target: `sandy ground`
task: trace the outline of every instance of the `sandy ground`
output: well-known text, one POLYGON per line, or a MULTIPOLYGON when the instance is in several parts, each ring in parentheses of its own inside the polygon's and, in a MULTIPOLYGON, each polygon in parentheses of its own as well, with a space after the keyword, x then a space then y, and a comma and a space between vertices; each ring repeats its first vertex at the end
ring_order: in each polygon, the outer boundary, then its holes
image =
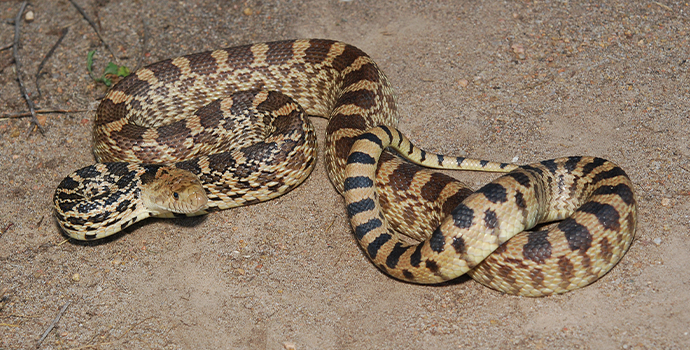
MULTIPOLYGON (((93 111, 40 117, 47 132, 28 134, 28 119, 0 118, 0 292, 0 349, 33 348, 65 303, 71 303, 41 346, 45 349, 281 349, 293 346, 297 349, 690 349, 690 184, 689 112, 690 6, 686 1, 605 1, 600 4, 575 1, 274 1, 77 1, 98 23, 122 65, 136 66, 146 31, 145 63, 196 51, 269 40, 317 37, 344 40, 372 55, 389 77, 399 96, 402 130, 419 145, 435 152, 522 163, 570 155, 598 155, 620 164, 633 179, 639 205, 639 228, 631 250, 609 274, 589 287, 562 295, 536 299, 504 295, 466 279, 440 286, 423 286, 397 282, 373 268, 353 239, 342 201, 327 179, 322 158, 310 178, 296 190, 274 201, 193 219, 148 221, 111 240, 88 244, 66 240, 52 218, 52 192, 66 174, 94 162, 89 143, 93 111)), ((22 23, 21 64, 28 88, 42 109, 93 110, 105 90, 88 77, 85 63, 88 50, 97 49, 96 68, 100 72, 110 58, 90 27, 67 0, 32 2, 36 20, 22 23), (39 63, 66 26, 70 31, 45 66, 40 82, 43 95, 38 98, 34 78, 39 63)), ((28 110, 17 87, 10 49, 0 51, 0 114, 28 110)), ((19 1, 0 1, 0 47, 12 43, 14 28, 9 22, 19 10, 19 1)), ((476 187, 494 176, 456 172, 455 176, 476 187)), ((326 121, 315 121, 322 142, 326 121)))

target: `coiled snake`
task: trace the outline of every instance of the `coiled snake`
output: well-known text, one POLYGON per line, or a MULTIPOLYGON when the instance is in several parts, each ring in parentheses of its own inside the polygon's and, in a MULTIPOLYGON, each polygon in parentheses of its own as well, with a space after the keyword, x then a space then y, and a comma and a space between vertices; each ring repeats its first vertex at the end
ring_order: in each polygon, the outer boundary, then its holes
POLYGON ((189 55, 156 63, 139 70, 112 87, 97 109, 94 130, 94 153, 99 163, 76 171, 61 182, 53 199, 59 224, 71 238, 101 239, 149 216, 194 215, 275 198, 300 184, 311 173, 315 160, 315 136, 307 115, 328 117, 325 152, 327 173, 334 186, 344 196, 356 239, 374 264, 392 277, 418 283, 433 283, 448 280, 467 272, 481 283, 509 293, 535 296, 562 292, 591 283, 613 267, 632 244, 636 222, 636 204, 630 180, 620 168, 604 159, 583 157, 557 159, 521 167, 512 165, 430 154, 416 148, 395 128, 398 120, 394 95, 386 77, 368 55, 353 46, 329 40, 295 40, 250 45, 189 55), (475 192, 449 177, 403 160, 400 156, 421 165, 432 167, 510 172, 475 192), (547 231, 522 232, 541 222, 565 219, 547 231))

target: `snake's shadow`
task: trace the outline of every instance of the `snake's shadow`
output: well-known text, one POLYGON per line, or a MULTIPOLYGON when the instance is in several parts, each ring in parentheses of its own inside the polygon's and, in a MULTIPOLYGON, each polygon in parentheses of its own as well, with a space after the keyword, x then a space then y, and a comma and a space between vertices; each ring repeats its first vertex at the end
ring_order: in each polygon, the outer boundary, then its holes
MULTIPOLYGON (((425 284, 425 286, 434 288, 438 288, 450 286, 460 285, 472 280, 473 279, 466 274, 464 274, 454 279, 439 283, 431 284, 425 284)), ((545 223, 538 224, 534 227, 526 232, 534 232, 544 230, 546 230, 555 225, 559 222, 549 222, 545 223)), ((415 285, 419 285, 412 281, 398 280, 399 282, 415 285)), ((360 250, 362 254, 366 257, 366 253, 360 245, 360 250)), ((387 276, 385 272, 384 272, 379 269, 379 272, 387 276)))
POLYGON ((465 274, 451 280, 437 284, 430 285, 430 286, 439 287, 444 287, 449 286, 460 285, 472 280, 469 276, 465 274))
MULTIPOLYGON (((458 285, 463 284, 467 282, 473 280, 466 274, 465 274, 453 279, 441 283, 427 284, 422 284, 426 287, 437 288, 458 285)), ((412 281, 401 280, 393 278, 395 280, 401 283, 404 283, 412 285, 421 285, 412 281)), ((360 248, 360 252, 367 258, 367 252, 360 246, 362 245, 356 244, 360 248)), ((388 278, 392 278, 383 271, 381 269, 377 269, 380 273, 388 278)))
MULTIPOLYGON (((160 218, 149 218, 134 224, 110 236, 90 241, 86 240, 79 240, 71 238, 61 229, 56 219, 53 220, 56 229, 72 244, 80 246, 98 246, 116 241, 135 233, 139 228, 158 222, 166 222, 178 227, 189 228, 197 226, 203 223, 206 219, 207 215, 200 215, 202 216, 182 217, 172 219, 168 218, 164 219, 160 218)), ((169 226, 162 226, 160 230, 165 230, 169 226)))

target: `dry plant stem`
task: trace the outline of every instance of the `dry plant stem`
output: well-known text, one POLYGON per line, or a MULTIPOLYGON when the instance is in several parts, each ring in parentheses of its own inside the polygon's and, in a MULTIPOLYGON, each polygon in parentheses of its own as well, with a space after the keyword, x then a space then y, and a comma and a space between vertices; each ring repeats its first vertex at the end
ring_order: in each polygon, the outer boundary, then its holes
POLYGON ((68 27, 62 28, 61 34, 59 38, 46 55, 45 55, 38 68, 35 77, 35 83, 37 91, 39 96, 41 96, 41 92, 39 84, 39 78, 42 70, 44 66, 47 61, 53 54, 55 50, 61 43, 68 32, 68 27))
POLYGON ((41 344, 43 341, 52 330, 60 319, 66 310, 67 308, 71 303, 71 301, 68 301, 61 309, 60 311, 53 321, 46 330, 41 337, 38 342, 35 348, 39 348, 41 344))
POLYGON ((3 288, 0 292, 0 312, 4 308, 5 302, 10 298, 5 296, 8 290, 8 288, 3 288))
POLYGON ((117 58, 114 53, 110 46, 104 39, 97 28, 96 24, 92 21, 81 7, 77 4, 76 4, 74 0, 69 0, 70 2, 84 18, 86 20, 96 33, 100 40, 106 47, 109 52, 116 61, 118 59, 117 58))
MULTIPOLYGON (((47 114, 56 114, 77 113, 87 112, 90 110, 44 110, 40 109, 35 111, 36 113, 47 114)), ((32 116, 31 112, 18 112, 16 113, 9 113, 0 115, 0 119, 22 118, 32 116)))
MULTIPOLYGON (((17 78, 21 93, 26 101, 31 113, 31 123, 39 129, 43 135, 44 130, 38 121, 35 110, 35 106, 28 94, 23 82, 21 74, 21 66, 18 53, 20 31, 22 19, 21 19, 28 2, 23 2, 17 15, 15 18, 15 28, 13 48, 13 56, 15 63, 17 78)), ((33 128, 30 128, 29 134, 30 133, 33 128)))
POLYGON ((6 233, 14 224, 11 222, 9 224, 5 226, 5 228, 1 231, 0 232, 0 237, 6 233))
POLYGON ((148 34, 148 27, 147 23, 145 19, 142 20, 143 26, 142 46, 141 50, 137 63, 137 64, 134 70, 131 70, 134 72, 141 68, 144 56, 145 56, 147 48, 148 34))

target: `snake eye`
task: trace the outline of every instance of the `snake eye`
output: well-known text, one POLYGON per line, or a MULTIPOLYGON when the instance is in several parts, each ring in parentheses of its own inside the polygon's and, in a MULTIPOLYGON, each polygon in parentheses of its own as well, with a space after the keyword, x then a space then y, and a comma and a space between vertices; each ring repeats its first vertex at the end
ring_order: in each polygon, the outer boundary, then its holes
POLYGON ((177 192, 173 192, 173 196, 175 200, 178 200, 179 198, 179 194, 177 192))

